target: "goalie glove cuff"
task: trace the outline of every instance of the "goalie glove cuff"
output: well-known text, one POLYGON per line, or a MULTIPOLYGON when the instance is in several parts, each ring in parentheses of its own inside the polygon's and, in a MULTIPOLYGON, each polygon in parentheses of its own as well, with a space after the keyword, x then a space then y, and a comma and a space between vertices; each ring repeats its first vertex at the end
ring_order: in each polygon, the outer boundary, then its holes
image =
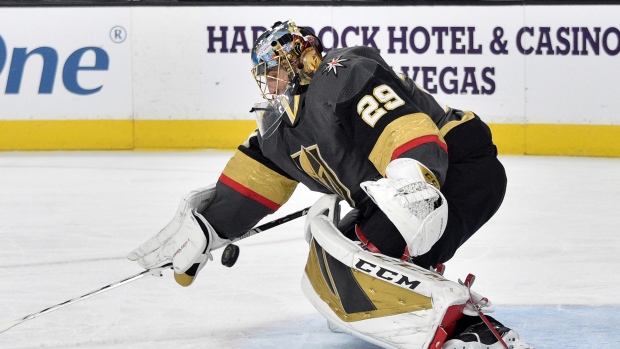
POLYGON ((205 244, 196 244, 196 246, 202 246, 202 249, 188 248, 179 249, 173 259, 174 277, 176 282, 180 285, 185 287, 191 285, 199 272, 209 260, 214 260, 211 251, 230 243, 230 240, 220 238, 217 234, 214 229, 202 215, 195 211, 188 217, 191 217, 191 224, 184 226, 187 230, 187 234, 181 229, 177 235, 192 235, 197 240, 205 244))
POLYGON ((440 184, 437 178, 432 171, 419 161, 409 158, 399 158, 390 162, 386 168, 386 177, 394 180, 403 179, 415 179, 426 182, 438 189, 440 189, 440 184))

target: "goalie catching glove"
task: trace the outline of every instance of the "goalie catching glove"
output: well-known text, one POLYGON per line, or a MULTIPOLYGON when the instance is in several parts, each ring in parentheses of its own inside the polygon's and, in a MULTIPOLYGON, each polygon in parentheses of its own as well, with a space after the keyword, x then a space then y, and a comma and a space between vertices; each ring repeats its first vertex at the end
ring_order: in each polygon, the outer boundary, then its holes
POLYGON ((137 261, 140 266, 149 269, 172 263, 176 282, 183 286, 189 286, 209 259, 213 260, 211 251, 230 243, 230 241, 219 237, 213 228, 199 212, 209 204, 211 198, 215 192, 215 185, 195 190, 184 196, 174 217, 159 233, 131 252, 127 257, 133 261, 137 261))
POLYGON ((382 178, 377 181, 368 181, 361 183, 361 187, 385 214, 396 227, 405 240, 409 254, 414 257, 421 255, 429 251, 442 235, 446 227, 448 215, 448 206, 445 198, 439 190, 439 183, 431 171, 418 161, 408 158, 392 160, 386 169, 386 178, 382 178))

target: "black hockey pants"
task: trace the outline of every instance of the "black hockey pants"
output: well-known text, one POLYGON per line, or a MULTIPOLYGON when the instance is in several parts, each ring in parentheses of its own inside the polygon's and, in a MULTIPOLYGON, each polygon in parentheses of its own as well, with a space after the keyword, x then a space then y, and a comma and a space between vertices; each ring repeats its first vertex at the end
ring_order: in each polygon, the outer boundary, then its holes
MULTIPOLYGON (((448 203, 448 221, 444 233, 438 242, 433 246, 429 252, 412 260, 415 264, 425 267, 434 267, 439 263, 444 263, 453 257, 457 249, 464 243, 490 219, 500 207, 504 197, 507 181, 504 168, 493 153, 475 158, 466 158, 449 166, 445 182, 441 189, 448 203)), ((489 151, 495 152, 494 146, 489 151)))
MULTIPOLYGON (((436 267, 438 263, 444 263, 453 257, 457 249, 487 222, 498 210, 504 198, 507 182, 505 170, 497 158, 497 150, 492 142, 489 128, 477 117, 451 130, 445 138, 448 145, 450 162, 445 181, 441 189, 448 203, 448 220, 446 228, 441 238, 426 254, 413 258, 414 263, 426 268, 436 267)), ((401 258, 406 245, 402 236, 381 210, 366 207, 359 210, 354 210, 341 221, 339 228, 348 238, 356 239, 352 228, 356 222, 361 228, 363 235, 384 254, 396 258, 401 258)))

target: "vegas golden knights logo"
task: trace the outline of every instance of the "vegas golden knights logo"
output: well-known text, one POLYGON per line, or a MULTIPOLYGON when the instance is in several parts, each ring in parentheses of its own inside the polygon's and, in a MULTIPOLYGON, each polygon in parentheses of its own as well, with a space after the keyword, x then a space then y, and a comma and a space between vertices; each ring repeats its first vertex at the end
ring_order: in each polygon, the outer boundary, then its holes
POLYGON ((320 183, 328 189, 353 205, 354 203, 350 196, 350 192, 340 181, 336 175, 323 159, 317 145, 314 145, 307 148, 302 146, 301 151, 292 155, 291 156, 298 168, 306 173, 316 181, 320 183))

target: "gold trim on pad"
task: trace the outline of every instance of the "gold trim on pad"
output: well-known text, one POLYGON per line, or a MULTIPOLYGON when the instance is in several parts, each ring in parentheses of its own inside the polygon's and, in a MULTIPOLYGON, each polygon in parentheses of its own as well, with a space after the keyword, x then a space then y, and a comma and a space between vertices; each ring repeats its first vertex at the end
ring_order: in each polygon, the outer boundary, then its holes
POLYGON ((432 309, 432 299, 410 290, 400 287, 358 271, 354 269, 350 269, 359 287, 373 304, 376 310, 353 313, 346 313, 342 304, 335 284, 332 280, 333 276, 330 273, 325 251, 321 251, 321 257, 315 246, 316 241, 312 241, 309 255, 305 270, 307 277, 315 291, 323 301, 329 305, 332 310, 340 319, 346 322, 351 322, 424 310, 432 309), (325 262, 329 280, 325 280, 320 269, 318 258, 323 258, 325 262), (326 282, 330 282, 336 293, 332 293, 326 282))

